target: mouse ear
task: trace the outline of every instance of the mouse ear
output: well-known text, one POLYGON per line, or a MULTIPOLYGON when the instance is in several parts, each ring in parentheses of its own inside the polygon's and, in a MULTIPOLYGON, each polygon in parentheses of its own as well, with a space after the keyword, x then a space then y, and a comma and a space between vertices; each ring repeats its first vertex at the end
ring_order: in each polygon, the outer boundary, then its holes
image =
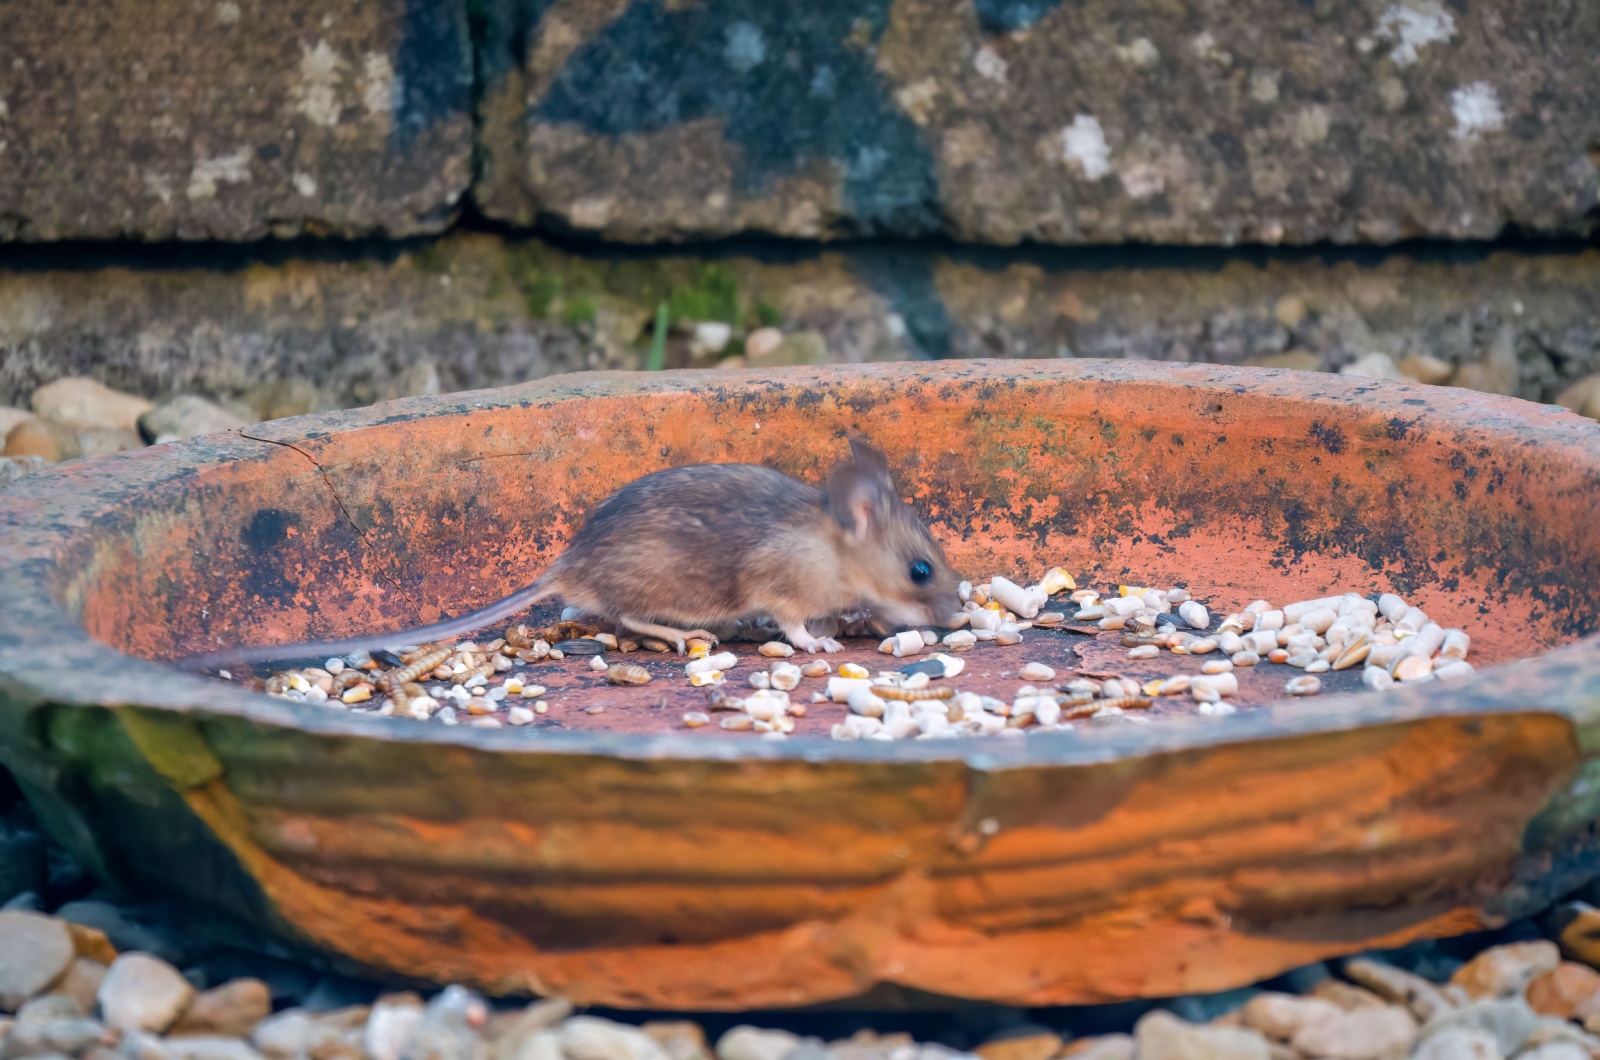
POLYGON ((852 460, 857 467, 886 483, 890 481, 889 471, 886 458, 883 453, 866 442, 853 438, 850 442, 852 460))
POLYGON ((860 541, 883 526, 893 499, 892 487, 888 475, 886 461, 875 449, 852 442, 854 460, 842 464, 831 474, 828 486, 829 507, 838 523, 860 541), (863 450, 870 456, 864 462, 861 458, 863 450))

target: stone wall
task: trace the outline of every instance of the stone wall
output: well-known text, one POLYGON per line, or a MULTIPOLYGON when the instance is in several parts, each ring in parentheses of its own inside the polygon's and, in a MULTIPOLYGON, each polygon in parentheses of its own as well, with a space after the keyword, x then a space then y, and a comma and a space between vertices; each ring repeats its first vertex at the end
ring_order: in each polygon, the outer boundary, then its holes
POLYGON ((1139 0, 825 0, 799 5, 743 0, 66 0, 0 7, 0 404, 27 405, 39 385, 78 374, 155 399, 200 394, 254 419, 432 390, 501 385, 562 370, 644 366, 658 307, 668 308, 667 366, 993 356, 1096 356, 1254 363, 1414 377, 1551 400, 1600 367, 1600 6, 1580 0, 1139 0), (1363 250, 1294 250, 1302 243, 1387 245, 1363 250))
POLYGON ((620 257, 592 247, 585 253, 533 239, 459 233, 387 254, 324 255, 245 265, 111 266, 0 272, 0 403, 24 404, 34 387, 62 375, 91 374, 116 387, 160 399, 187 392, 242 404, 256 419, 407 394, 493 386, 580 368, 642 367, 658 305, 667 304, 680 320, 727 323, 727 343, 712 350, 688 325, 675 329, 665 348, 667 366, 707 365, 735 357, 761 364, 959 357, 1123 357, 1383 372, 1381 356, 1430 382, 1451 381, 1546 402, 1600 365, 1600 251, 1397 254, 1368 262, 1353 256, 1276 255, 1247 260, 1213 252, 1166 254, 1013 252, 862 246, 755 254, 666 253, 620 257))

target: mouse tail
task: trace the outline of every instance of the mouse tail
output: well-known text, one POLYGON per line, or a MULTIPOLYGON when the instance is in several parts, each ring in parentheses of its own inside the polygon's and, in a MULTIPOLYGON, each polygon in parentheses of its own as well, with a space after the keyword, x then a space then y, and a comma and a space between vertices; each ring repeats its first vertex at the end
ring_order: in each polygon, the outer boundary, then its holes
POLYGON ((557 573, 549 570, 533 583, 477 611, 422 627, 385 634, 373 634, 333 641, 308 642, 275 646, 245 646, 196 655, 173 661, 172 665, 182 670, 194 672, 238 665, 255 665, 280 660, 341 656, 362 651, 371 651, 401 644, 421 644, 462 636, 523 611, 562 592, 557 573))

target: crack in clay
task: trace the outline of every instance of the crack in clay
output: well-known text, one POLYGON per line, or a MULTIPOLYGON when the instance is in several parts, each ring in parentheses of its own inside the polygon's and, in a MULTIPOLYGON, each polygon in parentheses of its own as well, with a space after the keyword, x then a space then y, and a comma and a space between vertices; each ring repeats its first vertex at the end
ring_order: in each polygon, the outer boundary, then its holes
MULTIPOLYGON (((241 430, 237 432, 243 438, 287 448, 304 457, 318 473, 328 488, 331 496, 345 520, 355 532, 366 550, 375 558, 379 558, 379 550, 371 541, 365 532, 354 519, 325 468, 311 455, 293 443, 256 436, 241 430)), ((420 622, 418 603, 398 580, 380 567, 376 573, 390 583, 412 608, 413 622, 420 622)))

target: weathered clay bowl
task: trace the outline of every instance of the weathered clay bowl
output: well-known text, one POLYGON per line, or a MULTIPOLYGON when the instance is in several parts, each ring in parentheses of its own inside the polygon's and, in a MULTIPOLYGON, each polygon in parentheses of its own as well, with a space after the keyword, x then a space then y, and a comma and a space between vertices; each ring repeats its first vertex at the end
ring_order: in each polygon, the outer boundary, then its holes
POLYGON ((856 995, 885 982, 946 995, 1036 1006, 1221 989, 1326 956, 1497 923, 1598 874, 1600 706, 1600 427, 1557 410, 1475 393, 1306 374, 1131 363, 969 362, 754 374, 591 375, 273 423, 249 431, 63 467, 0 494, 0 753, 53 833, 128 887, 182 898, 389 973, 626 1006, 709 1009, 800 1004, 856 995), (748 459, 819 480, 851 429, 873 436, 961 569, 1034 575, 1056 561, 1095 581, 1184 582, 1219 599, 1300 599, 1334 588, 1399 589, 1439 619, 1471 629, 1481 673, 1469 682, 1283 703, 1237 715, 1007 740, 851 744, 674 730, 668 712, 654 732, 482 730, 369 717, 277 701, 163 667, 161 660, 215 646, 391 629, 482 604, 538 573, 590 505, 622 482, 669 464, 748 459))

